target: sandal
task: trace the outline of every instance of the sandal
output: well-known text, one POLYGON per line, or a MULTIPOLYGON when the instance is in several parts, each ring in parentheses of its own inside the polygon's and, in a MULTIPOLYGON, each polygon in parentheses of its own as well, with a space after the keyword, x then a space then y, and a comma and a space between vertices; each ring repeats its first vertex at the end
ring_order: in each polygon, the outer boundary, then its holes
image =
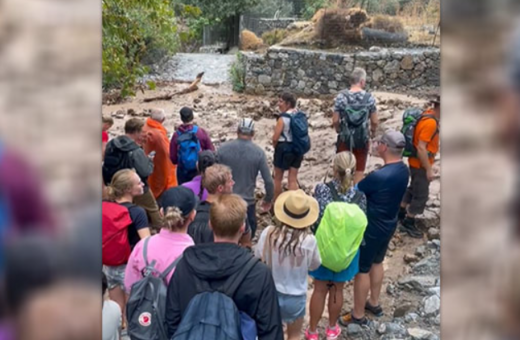
POLYGON ((374 306, 373 306, 367 301, 365 306, 365 310, 368 311, 377 317, 380 317, 384 315, 383 311, 380 305, 374 306))
POLYGON ((368 320, 364 315, 363 317, 359 319, 354 317, 351 312, 348 313, 340 317, 338 321, 342 326, 347 327, 348 327, 348 325, 353 323, 362 326, 368 326, 369 322, 368 320))

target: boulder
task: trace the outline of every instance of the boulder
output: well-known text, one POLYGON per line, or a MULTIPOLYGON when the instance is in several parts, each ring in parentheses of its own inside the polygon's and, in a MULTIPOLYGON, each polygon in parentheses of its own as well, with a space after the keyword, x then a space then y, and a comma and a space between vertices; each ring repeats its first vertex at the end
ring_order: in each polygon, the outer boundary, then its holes
POLYGON ((428 238, 429 240, 440 239, 440 230, 436 228, 430 228, 428 231, 428 238))
POLYGON ((408 332, 412 339, 417 340, 428 340, 431 338, 430 337, 434 335, 432 332, 418 328, 410 328, 409 327, 408 332))
POLYGON ((435 315, 439 312, 440 308, 440 297, 436 295, 432 295, 424 300, 424 311, 426 315, 427 316, 431 316, 435 315))
POLYGON ((407 312, 411 310, 413 306, 409 303, 406 302, 396 307, 394 311, 393 316, 396 318, 404 317, 405 316, 407 312))

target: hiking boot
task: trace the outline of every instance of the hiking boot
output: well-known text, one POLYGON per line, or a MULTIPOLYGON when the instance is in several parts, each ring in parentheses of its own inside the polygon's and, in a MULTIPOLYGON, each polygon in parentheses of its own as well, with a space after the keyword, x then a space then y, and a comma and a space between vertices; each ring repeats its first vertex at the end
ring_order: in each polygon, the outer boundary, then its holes
POLYGON ((310 331, 308 327, 305 332, 305 339, 308 340, 319 340, 319 336, 318 332, 312 333, 310 331))
POLYGON ((368 319, 364 316, 363 317, 359 319, 355 318, 352 314, 352 312, 350 312, 340 317, 338 321, 339 321, 339 324, 347 328, 349 324, 353 323, 357 324, 361 326, 367 326, 369 323, 368 319))
POLYGON ((405 218, 402 222, 400 229, 400 231, 405 232, 411 237, 414 238, 419 238, 417 239, 423 238, 423 233, 419 230, 418 229, 415 224, 415 218, 405 217, 405 218))
POLYGON ((329 328, 329 326, 327 326, 326 331, 326 339, 329 340, 334 340, 338 338, 341 333, 341 328, 340 328, 337 323, 333 328, 329 328))
POLYGON ((374 306, 373 306, 367 301, 365 306, 365 310, 368 311, 377 317, 380 317, 384 315, 383 311, 380 305, 374 306))

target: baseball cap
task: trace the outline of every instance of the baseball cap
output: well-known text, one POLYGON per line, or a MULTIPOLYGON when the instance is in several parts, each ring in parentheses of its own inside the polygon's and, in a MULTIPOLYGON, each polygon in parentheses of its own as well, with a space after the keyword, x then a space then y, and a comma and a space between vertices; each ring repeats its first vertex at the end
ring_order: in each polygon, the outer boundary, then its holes
POLYGON ((246 134, 250 134, 254 132, 254 121, 250 118, 242 118, 238 126, 238 131, 241 133, 246 134))
POLYGON ((404 135, 401 132, 392 130, 388 130, 377 140, 382 143, 387 145, 392 148, 400 149, 405 147, 406 143, 404 135))
POLYGON ((194 117, 192 108, 187 107, 183 107, 180 111, 181 120, 184 122, 188 122, 192 121, 194 117))
POLYGON ((197 204, 197 200, 193 191, 186 187, 182 186, 178 186, 169 189, 162 194, 160 199, 159 206, 165 210, 169 207, 176 207, 180 209, 183 216, 187 216, 190 212, 194 210, 197 204))

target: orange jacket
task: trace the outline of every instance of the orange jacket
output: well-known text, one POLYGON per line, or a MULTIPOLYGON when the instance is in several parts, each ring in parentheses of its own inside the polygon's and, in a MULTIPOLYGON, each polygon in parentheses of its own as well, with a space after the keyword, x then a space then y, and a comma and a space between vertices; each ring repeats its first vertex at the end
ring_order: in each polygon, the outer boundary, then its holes
POLYGON ((148 179, 149 186, 155 198, 158 198, 163 192, 169 188, 177 186, 176 171, 176 166, 170 161, 169 148, 170 144, 166 130, 162 124, 150 118, 148 118, 144 127, 143 130, 146 134, 146 141, 143 148, 146 154, 148 154, 154 150, 156 153, 154 159, 154 168, 153 172, 148 179))

